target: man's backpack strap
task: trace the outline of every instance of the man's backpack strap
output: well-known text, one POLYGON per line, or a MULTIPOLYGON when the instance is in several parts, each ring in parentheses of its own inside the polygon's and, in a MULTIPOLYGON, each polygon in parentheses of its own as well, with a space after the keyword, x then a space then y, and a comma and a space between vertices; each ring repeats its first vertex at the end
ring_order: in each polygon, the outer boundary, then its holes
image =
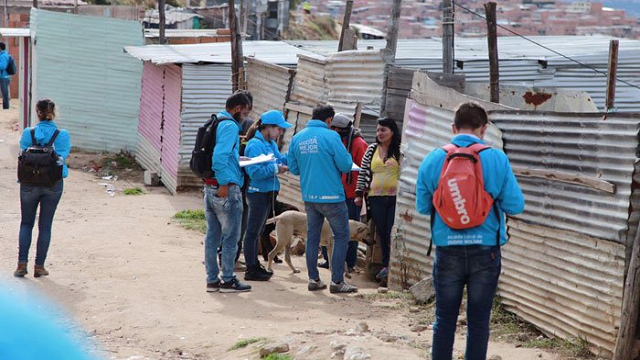
POLYGON ((47 144, 46 143, 46 147, 51 147, 53 144, 55 140, 59 134, 59 130, 57 129, 56 129, 53 134, 51 138, 47 144))
POLYGON ((500 216, 500 212, 496 203, 494 202, 493 206, 494 210, 498 223, 498 228, 496 238, 496 246, 500 246, 501 233, 502 217, 500 216))
POLYGON ((429 246, 427 254, 427 257, 431 256, 432 249, 433 245, 434 227, 435 221, 435 217, 436 211, 434 207, 431 212, 430 221, 430 227, 431 233, 429 246))
POLYGON ((33 146, 39 145, 37 143, 37 141, 35 137, 35 128, 32 128, 30 131, 30 132, 32 143, 33 146))

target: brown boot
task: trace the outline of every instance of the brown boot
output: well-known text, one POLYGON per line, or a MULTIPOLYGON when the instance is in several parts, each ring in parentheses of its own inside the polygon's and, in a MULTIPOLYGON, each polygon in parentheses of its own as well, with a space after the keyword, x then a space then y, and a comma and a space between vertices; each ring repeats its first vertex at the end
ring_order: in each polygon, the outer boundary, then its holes
POLYGON ((14 276, 17 277, 23 277, 28 273, 27 268, 27 263, 18 263, 17 268, 14 273, 14 276))
POLYGON ((45 276, 49 275, 49 273, 44 267, 44 266, 35 265, 34 270, 34 277, 38 277, 45 276))

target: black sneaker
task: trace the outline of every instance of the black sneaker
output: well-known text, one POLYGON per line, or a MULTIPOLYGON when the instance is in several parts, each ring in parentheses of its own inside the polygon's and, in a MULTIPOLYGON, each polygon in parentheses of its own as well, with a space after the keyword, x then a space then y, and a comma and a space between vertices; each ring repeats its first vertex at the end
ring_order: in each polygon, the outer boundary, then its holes
POLYGON ((218 292, 220 289, 220 281, 216 281, 218 282, 211 283, 207 283, 206 290, 208 292, 218 292))
MULTIPOLYGON (((283 259, 282 261, 278 256, 275 256, 273 262, 278 264, 283 263, 283 259)), ((269 261, 267 260, 269 259, 265 260, 265 261, 269 261)))
POLYGON ((266 269, 262 264, 258 264, 257 266, 259 271, 263 273, 268 274, 270 276, 274 275, 273 274, 273 271, 266 269))
POLYGON ((247 292, 251 290, 251 286, 246 284, 241 283, 235 276, 231 281, 227 282, 221 281, 220 286, 220 292, 223 293, 247 292))
POLYGON ((267 281, 270 279, 271 275, 265 272, 262 272, 258 266, 256 266, 249 268, 244 274, 244 280, 249 281, 267 281))
POLYGON ((323 268, 328 269, 330 268, 329 263, 330 262, 326 261, 318 265, 319 268, 323 268))

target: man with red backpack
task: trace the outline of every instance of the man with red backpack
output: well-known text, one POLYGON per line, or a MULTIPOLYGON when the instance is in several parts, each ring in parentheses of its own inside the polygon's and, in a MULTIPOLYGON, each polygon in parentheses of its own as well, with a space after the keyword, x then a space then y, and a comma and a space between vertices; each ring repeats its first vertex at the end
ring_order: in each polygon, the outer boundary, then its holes
POLYGON ((507 242, 504 214, 515 215, 524 211, 524 197, 511 168, 508 158, 502 151, 486 146, 482 140, 489 125, 487 113, 478 103, 463 103, 456 110, 452 127, 454 135, 450 145, 431 151, 419 167, 416 189, 416 208, 420 214, 431 215, 431 241, 437 246, 433 268, 433 281, 436 294, 436 320, 433 326, 432 360, 451 360, 457 320, 465 284, 467 288, 467 321, 468 329, 465 360, 485 360, 489 336, 490 315, 501 269, 501 259, 500 246, 507 242))

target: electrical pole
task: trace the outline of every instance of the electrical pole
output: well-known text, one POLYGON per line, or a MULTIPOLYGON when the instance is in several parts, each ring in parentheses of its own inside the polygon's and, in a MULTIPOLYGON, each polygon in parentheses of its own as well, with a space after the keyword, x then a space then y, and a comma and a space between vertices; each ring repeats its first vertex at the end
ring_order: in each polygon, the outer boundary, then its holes
POLYGON ((490 2, 484 5, 487 25, 488 29, 488 33, 487 37, 488 41, 489 58, 490 68, 490 102, 499 103, 499 62, 497 42, 496 2, 490 2))
POLYGON ((165 34, 165 26, 166 22, 165 13, 165 0, 158 0, 159 20, 159 40, 160 44, 164 44, 166 43, 165 34))
POLYGON ((350 19, 352 11, 353 4, 353 0, 347 0, 342 27, 341 33, 339 41, 339 45, 338 50, 339 52, 343 51, 345 38, 347 31, 350 27, 350 19))
POLYGON ((452 0, 443 0, 443 16, 442 20, 443 32, 443 74, 454 74, 454 12, 452 0))

